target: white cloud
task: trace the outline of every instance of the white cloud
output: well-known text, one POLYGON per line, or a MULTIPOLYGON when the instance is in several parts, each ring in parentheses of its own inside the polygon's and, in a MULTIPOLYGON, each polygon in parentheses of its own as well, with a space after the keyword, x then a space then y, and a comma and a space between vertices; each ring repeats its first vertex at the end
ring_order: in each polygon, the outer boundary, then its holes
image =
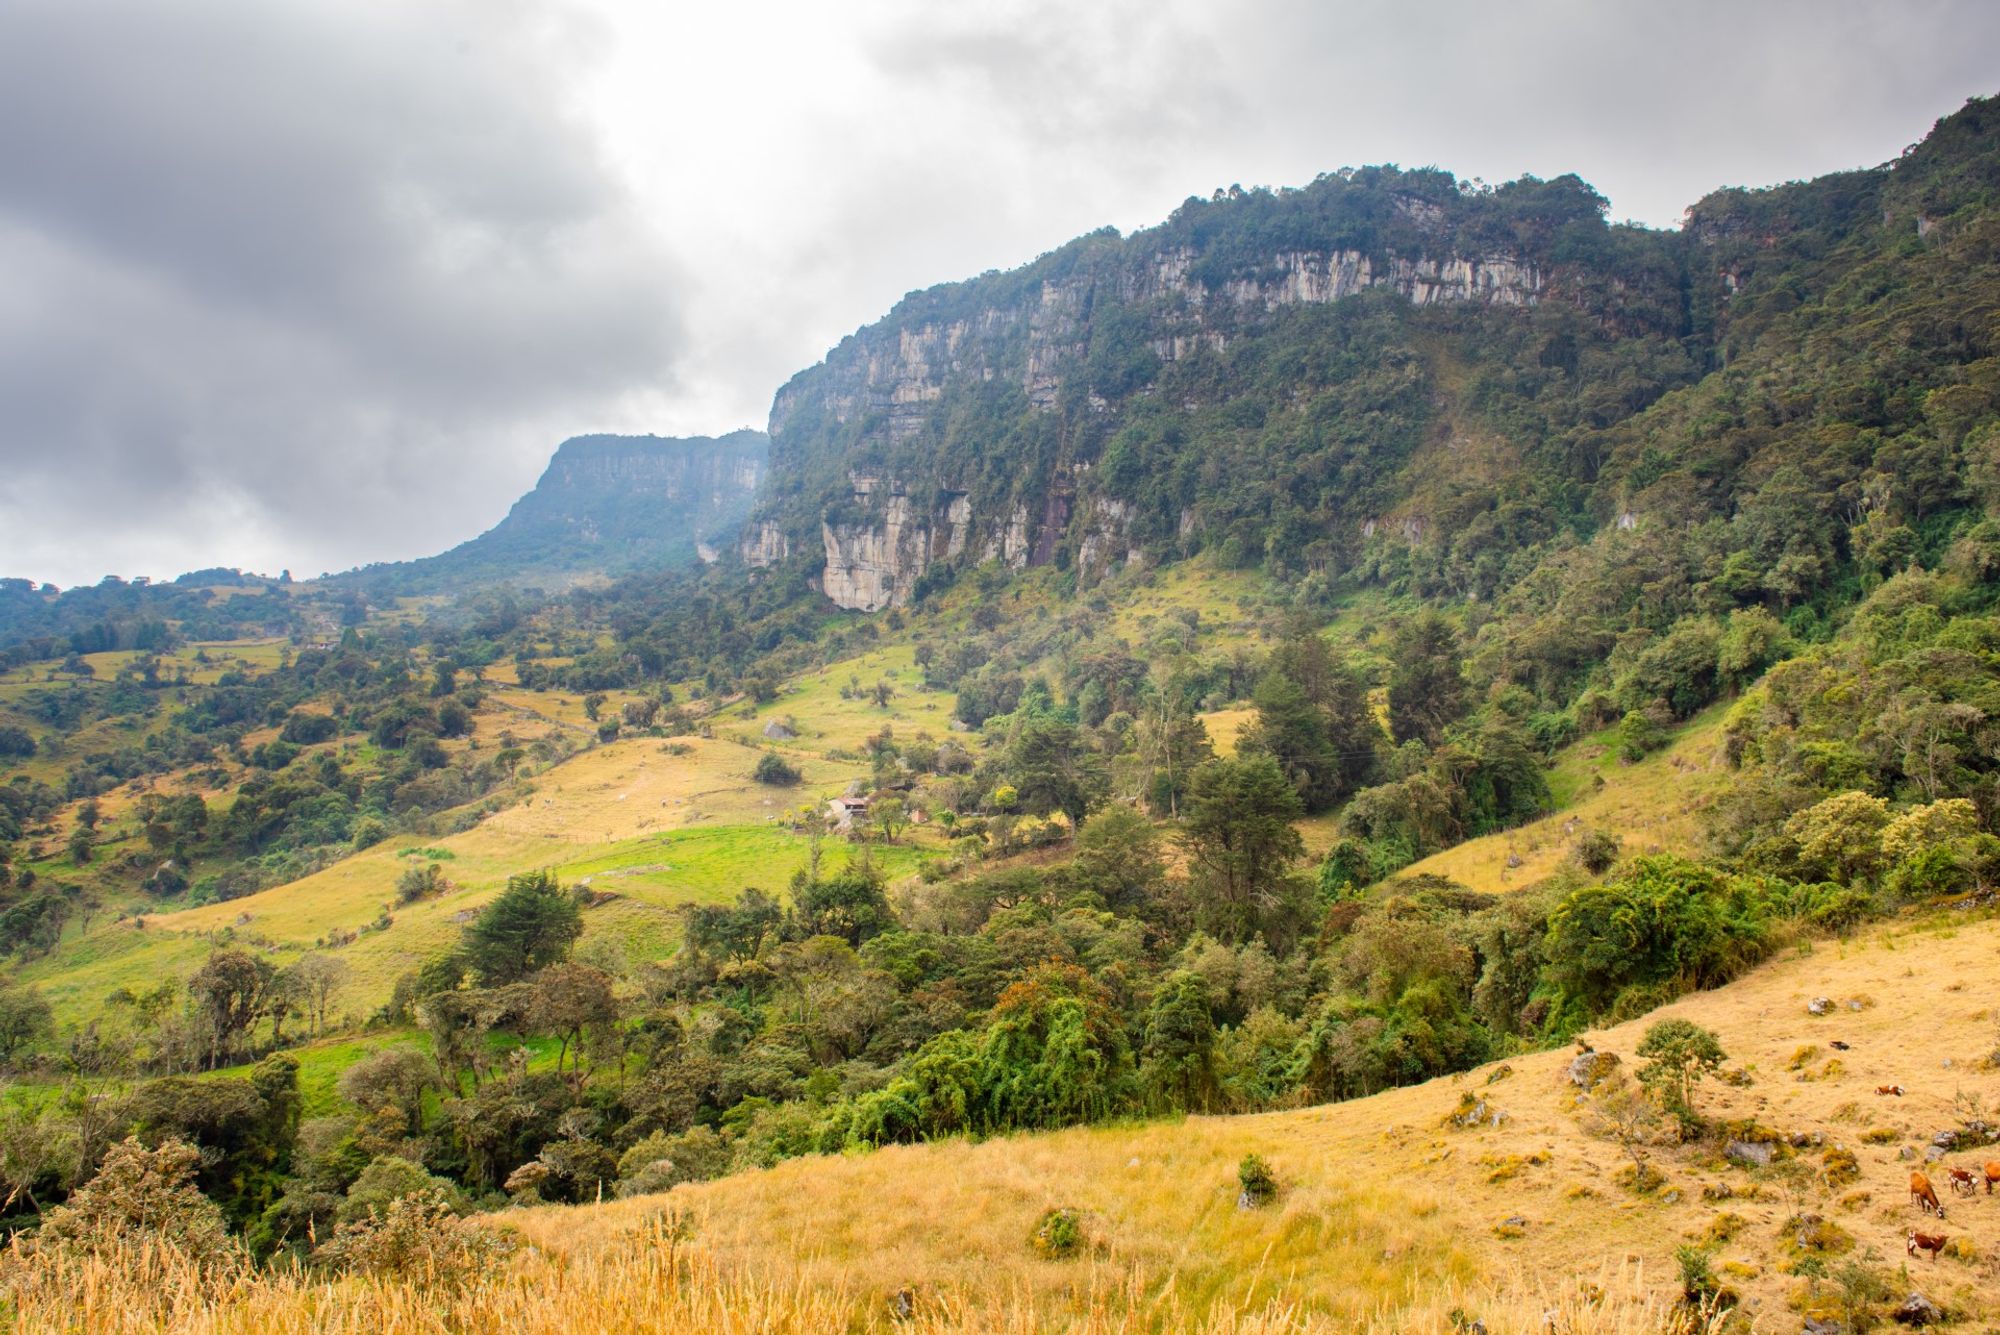
POLYGON ((1716 185, 1763 184, 1886 160, 1988 82, 2000 11, 1966 0, 1895 9, 1862 3, 1620 5, 1554 0, 1515 4, 1101 2, 658 5, 636 0, 278 0, 247 7, 216 0, 20 0, 0 20, 0 573, 73 581, 221 563, 307 572, 440 550, 496 520, 565 435, 598 429, 707 433, 762 420, 776 385, 909 290, 1017 263, 1101 224, 1142 227, 1219 184, 1297 184, 1342 164, 1436 164, 1491 180, 1576 171, 1612 198, 1613 213, 1664 226, 1716 185))

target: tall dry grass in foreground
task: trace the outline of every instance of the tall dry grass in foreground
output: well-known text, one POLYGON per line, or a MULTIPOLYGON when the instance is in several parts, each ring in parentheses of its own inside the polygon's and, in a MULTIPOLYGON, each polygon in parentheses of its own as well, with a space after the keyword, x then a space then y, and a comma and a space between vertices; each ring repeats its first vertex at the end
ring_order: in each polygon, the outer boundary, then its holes
POLYGON ((527 1248, 507 1263, 463 1286, 438 1285, 419 1278, 335 1277, 304 1271, 262 1272, 248 1268, 205 1271, 170 1247, 150 1245, 121 1254, 62 1257, 13 1247, 0 1268, 6 1310, 0 1328, 29 1335, 57 1332, 97 1335, 485 1335, 575 1335, 785 1335, 878 1331, 917 1335, 1025 1335, 1042 1332, 1091 1335, 1451 1335, 1464 1329, 1453 1321, 1477 1317, 1491 1335, 1708 1335, 1708 1324, 1687 1322, 1645 1289, 1636 1270, 1610 1272, 1562 1291, 1502 1287, 1480 1292, 1413 1293, 1358 1323, 1317 1315, 1279 1301, 1248 1310, 1189 1311, 1170 1285, 1148 1285, 1135 1274, 1092 1273, 1076 1286, 1069 1312, 1038 1311, 1033 1301, 913 1294, 909 1316, 856 1303, 849 1294, 795 1280, 730 1273, 653 1222, 620 1244, 570 1259, 527 1248))

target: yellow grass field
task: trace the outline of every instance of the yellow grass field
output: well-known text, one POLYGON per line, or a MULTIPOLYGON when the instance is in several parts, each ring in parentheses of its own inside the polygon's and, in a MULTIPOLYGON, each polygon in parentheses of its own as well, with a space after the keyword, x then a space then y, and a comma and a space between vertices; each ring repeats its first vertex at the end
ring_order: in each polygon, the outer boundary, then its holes
MULTIPOLYGON (((1555 873, 1570 857, 1581 833, 1594 829, 1618 835, 1627 857, 1668 851, 1694 855, 1700 844, 1700 814, 1727 785, 1729 771, 1722 756, 1719 708, 1695 719, 1673 744, 1635 764, 1623 764, 1603 742, 1583 742, 1566 752, 1551 779, 1559 799, 1567 788, 1576 794, 1551 815, 1507 831, 1470 840, 1414 863, 1399 875, 1437 874, 1479 891, 1497 893, 1534 884, 1555 873)), ((1334 833, 1307 828, 1307 844, 1316 852, 1332 845, 1334 833)))
MULTIPOLYGON (((1905 1147, 1920 1164, 1933 1132, 1958 1124, 1955 1095, 2000 1099, 2000 1012, 1993 1008, 2000 921, 1905 923, 1780 959, 1732 985, 1588 1037, 1632 1067, 1643 1030, 1665 1016, 1684 1016, 1715 1031, 1748 1087, 1704 1084, 1697 1101, 1711 1119, 1748 1119, 1781 1134, 1823 1138, 1794 1156, 1810 1170, 1804 1202, 1786 1196, 1772 1170, 1739 1168, 1705 1146, 1653 1148, 1667 1186, 1640 1196, 1615 1183, 1619 1147, 1585 1132, 1566 1073, 1574 1050, 1538 1053, 1368 1099, 1290 1112, 887 1149, 872 1154, 791 1161, 774 1169, 600 1207, 549 1208, 508 1217, 542 1252, 576 1259, 599 1253, 663 1208, 689 1211, 699 1246, 728 1270, 772 1287, 846 1293, 864 1314, 904 1289, 1060 1314, 1104 1275, 1141 1274, 1150 1293, 1167 1283, 1192 1312, 1253 1310, 1272 1300, 1351 1323, 1444 1293, 1476 1294, 1491 1275, 1524 1292, 1550 1292, 1604 1269, 1640 1274, 1657 1294, 1675 1282, 1674 1247, 1715 1235, 1718 1217, 1737 1217, 1713 1259, 1764 1331, 1797 1329, 1785 1306, 1804 1285, 1786 1272, 1785 1221, 1800 1207, 1825 1216, 1892 1271, 1902 1262, 1904 1229, 1921 1222, 1907 1200, 1905 1147), (1097 1251, 1092 1260, 1062 1263, 1033 1260, 1026 1241, 1038 1213, 1052 1205, 1080 1208, 1097 1251), (1249 1151, 1265 1156, 1286 1190, 1274 1207, 1249 1213, 1236 1209, 1235 1165, 1249 1151), (1499 1127, 1454 1131, 1443 1124, 1469 1092, 1505 1114, 1499 1127), (1859 1178, 1828 1189, 1821 1174, 1827 1146, 1855 1154, 1859 1178), (1877 1084, 1902 1084, 1905 1098, 1876 1096, 1877 1084), (1833 1000, 1829 1015, 1808 1015, 1814 997, 1833 1000), (1817 1054, 1798 1071, 1790 1066, 1806 1046, 1817 1054)), ((1947 1233, 1971 1240, 1970 1256, 1913 1263, 1904 1282, 1965 1313, 2000 1313, 2000 1198, 1948 1199, 1947 1233)))
POLYGON ((1904 1189, 1932 1136, 2000 1089, 1992 983, 2000 920, 1940 917, 1883 926, 1853 941, 1793 952, 1731 985, 1587 1037, 1630 1070, 1644 1029, 1664 1016, 1682 1016, 1715 1030, 1743 1084, 1705 1083, 1697 1097, 1704 1115, 1778 1138, 1776 1168, 1738 1166, 1708 1142, 1649 1147, 1664 1184, 1642 1195, 1619 1183, 1620 1148, 1589 1130, 1568 1072, 1574 1051, 1536 1053, 1372 1098, 1275 1114, 1103 1127, 819 1157, 629 1201, 509 1212, 481 1222, 513 1231, 527 1244, 496 1271, 461 1288, 428 1288, 421 1278, 342 1279, 287 1272, 200 1278, 159 1254, 125 1264, 36 1262, 15 1254, 0 1269, 18 1331, 197 1332, 798 1332, 853 1331, 1255 1335, 1449 1335, 1477 1319, 1491 1335, 1720 1335, 1720 1326, 1678 1320, 1676 1247, 1702 1243, 1753 1331, 1787 1332, 1836 1310, 1836 1285, 1791 1274, 1795 1214, 1816 1215, 1833 1243, 1829 1269, 1857 1257, 1881 1274, 1895 1297, 1918 1290, 1982 1330, 2000 1308, 2000 1271, 1992 1257, 2000 1198, 1946 1196, 1951 1253, 1937 1261, 1904 1261, 1903 1232, 1920 1221, 1904 1189), (1036 1217, 1053 1205, 1080 1211, 1088 1247, 1072 1260, 1038 1259, 1027 1242, 1036 1217), (1237 1208, 1234 1167, 1250 1151, 1266 1157, 1282 1185, 1277 1201, 1258 1211, 1237 1208), (1487 1105, 1476 1129, 1446 1125, 1470 1095, 1487 1105), (1829 1151, 1853 1154, 1852 1178, 1828 1180, 1829 1151))
POLYGON ((907 1335, 1463 1335, 1466 1307, 1481 1311, 1483 1328, 1493 1335, 1708 1335, 1717 1323, 1686 1321, 1643 1289, 1643 1277, 1625 1270, 1584 1277, 1550 1288, 1483 1282, 1471 1290, 1426 1291, 1355 1323, 1303 1312, 1286 1303, 1198 1314, 1169 1289, 1149 1298, 1143 1278, 1107 1268, 1087 1274, 1058 1315, 1038 1310, 1025 1295, 986 1301, 911 1292, 886 1305, 859 1313, 845 1288, 823 1289, 802 1281, 780 1286, 724 1270, 706 1252, 679 1239, 671 1221, 650 1218, 589 1255, 575 1257, 527 1248, 500 1272, 463 1285, 437 1286, 418 1276, 328 1278, 298 1271, 201 1273, 177 1255, 151 1250, 118 1259, 9 1258, 0 1278, 12 1300, 11 1331, 116 1335, 647 1335, 828 1335, 833 1332, 895 1332, 907 1335))
POLYGON ((227 902, 125 922, 103 921, 22 970, 65 1019, 86 1019, 116 987, 148 988, 164 974, 189 972, 224 935, 271 949, 283 963, 339 933, 359 933, 338 951, 353 973, 342 1007, 362 1017, 386 999, 397 976, 454 942, 464 922, 513 875, 547 866, 570 882, 586 876, 619 898, 586 913, 586 939, 603 932, 653 952, 672 942, 670 909, 678 904, 734 894, 748 884, 776 892, 806 857, 805 841, 778 828, 785 809, 839 792, 864 767, 794 753, 806 781, 794 788, 776 790, 749 779, 758 751, 731 741, 633 739, 593 748, 535 777, 528 796, 463 833, 436 838, 399 836, 300 880, 227 902), (403 870, 426 859, 404 854, 413 847, 444 849, 443 873, 453 889, 413 905, 395 906, 394 883, 403 870), (386 911, 393 921, 386 930, 370 930, 386 911))
POLYGON ((783 745, 789 751, 860 753, 865 741, 887 727, 905 741, 922 731, 940 740, 949 734, 955 694, 924 690, 922 670, 915 664, 913 647, 902 645, 882 648, 787 680, 775 701, 759 707, 747 701, 719 710, 711 723, 716 734, 755 744, 765 744, 763 729, 772 722, 788 720, 797 737, 783 745), (884 707, 862 693, 885 680, 895 691, 884 707), (841 696, 843 687, 850 691, 848 699, 841 696))

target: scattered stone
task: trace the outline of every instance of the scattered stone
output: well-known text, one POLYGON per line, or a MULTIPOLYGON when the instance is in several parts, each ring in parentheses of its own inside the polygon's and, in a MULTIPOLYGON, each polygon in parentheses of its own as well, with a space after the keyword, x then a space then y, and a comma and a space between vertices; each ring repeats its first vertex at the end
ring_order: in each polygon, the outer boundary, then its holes
POLYGON ((1735 1162, 1749 1166, 1769 1167, 1775 1156, 1775 1147, 1768 1143, 1733 1140, 1725 1148, 1725 1157, 1735 1162))
POLYGON ((1802 1335, 1843 1335, 1843 1326, 1836 1320, 1808 1317, 1804 1319, 1802 1335))
POLYGON ((1864 1008, 1863 1003, 1857 999, 1850 999, 1846 1004, 1848 1010, 1855 1012, 1861 1012, 1864 1008))
POLYGON ((764 727, 763 734, 766 738, 774 740, 790 740, 795 738, 796 734, 793 729, 774 719, 764 727))
POLYGON ((1942 1150, 1949 1150, 1955 1147, 1959 1138, 1959 1133, 1955 1130, 1947 1129, 1936 1132, 1932 1138, 1932 1144, 1942 1150))
POLYGON ((1912 1326, 1927 1326, 1944 1321, 1945 1314, 1939 1306, 1920 1293, 1914 1291, 1891 1313, 1897 1322, 1912 1326))
POLYGON ((1815 1016, 1824 1016, 1831 1008, 1833 1004, 1830 998, 1819 997, 1811 1000, 1807 1005, 1808 1013, 1815 1016))
POLYGON ((1906 1145, 1899 1148, 1898 1159, 1906 1161, 1915 1158, 1915 1152, 1912 1146, 1906 1145))
POLYGON ((1847 1042, 1839 1040, 1829 1040, 1829 1046, 1837 1050, 1844 1051, 1850 1050, 1850 1046, 1847 1042))
POLYGON ((893 1319, 907 1321, 915 1316, 915 1295, 911 1289, 905 1288, 896 1292, 891 1299, 891 1311, 893 1319))
POLYGON ((1517 1215, 1513 1215, 1504 1220, 1503 1224, 1508 1227, 1521 1228, 1525 1228, 1528 1222, 1524 1216, 1517 1215))
POLYGON ((1572 1060, 1568 1068, 1567 1077, 1574 1086, 1587 1092, 1610 1075, 1621 1062, 1617 1054, 1609 1052, 1589 1051, 1580 1054, 1572 1060))
POLYGON ((1510 1114, 1489 1104, 1488 1100, 1467 1091, 1461 1095, 1461 1100, 1456 1110, 1445 1119, 1447 1126, 1468 1130, 1487 1125, 1497 1129, 1510 1119, 1510 1114))

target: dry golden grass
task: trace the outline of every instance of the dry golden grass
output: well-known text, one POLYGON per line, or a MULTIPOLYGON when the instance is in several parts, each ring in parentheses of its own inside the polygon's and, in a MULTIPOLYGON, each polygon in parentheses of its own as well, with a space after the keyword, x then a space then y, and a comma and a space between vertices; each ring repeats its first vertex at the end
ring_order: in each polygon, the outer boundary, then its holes
MULTIPOLYGON (((1668 1186, 1644 1197, 1617 1186, 1620 1150, 1583 1129, 1565 1073, 1571 1051, 1523 1055, 1467 1074, 1350 1102, 1294 1111, 890 1149, 871 1154, 802 1160, 641 1200, 508 1216, 539 1249, 576 1257, 604 1253, 661 1206, 690 1212, 701 1246, 729 1271, 846 1292, 866 1311, 905 1288, 1054 1313, 1088 1278, 1107 1269, 1152 1277, 1191 1313, 1256 1311, 1273 1302, 1354 1324, 1397 1311, 1419 1330, 1435 1294, 1478 1294, 1486 1276, 1507 1275, 1506 1293, 1554 1293, 1574 1275, 1627 1268, 1663 1294, 1675 1275, 1674 1248, 1705 1237, 1724 1211, 1743 1220, 1713 1258, 1754 1309, 1779 1317, 1796 1282, 1786 1273, 1781 1225, 1796 1207, 1767 1174, 1732 1166, 1706 1146, 1655 1149, 1668 1186), (1034 1260, 1025 1241, 1039 1212, 1053 1204, 1079 1208, 1100 1251, 1093 1263, 1034 1260), (1276 1206, 1255 1213, 1235 1210, 1235 1165, 1246 1152, 1263 1155, 1287 1189, 1276 1206), (1507 1114, 1500 1127, 1448 1131, 1442 1123, 1469 1090, 1507 1114)), ((1748 1119, 1853 1151, 1860 1178, 1808 1203, 1891 1264, 1901 1261, 1904 1229, 1919 1221, 1906 1204, 1907 1145, 1919 1161, 1934 1131, 1958 1124, 1953 1098, 1963 1090, 1995 1103, 2000 1081, 1987 1060, 2000 1034, 1990 986, 2000 951, 2000 921, 1904 923, 1775 961, 1736 983, 1590 1037, 1630 1065, 1644 1028, 1671 1014, 1714 1029, 1749 1086, 1704 1085, 1699 1102, 1712 1119, 1748 1119), (1848 1042, 1839 1070, 1800 1080, 1786 1065, 1802 1043, 1848 1042), (1884 1122, 1898 1130, 1893 1143, 1865 1143, 1861 1133, 1884 1122), (1809 1016, 1806 1002, 1824 995, 1837 1003, 1828 1016, 1809 1016), (1876 1085, 1901 1083, 1905 1098, 1877 1098, 1876 1085)), ((2000 1311, 2000 1272, 1991 1260, 1947 1257, 1917 1276, 1928 1293, 1967 1310, 2000 1311)), ((2000 1220, 2000 1197, 1948 1203, 1948 1232, 1984 1240, 2000 1220)), ((1821 1148, 1798 1156, 1817 1169, 1821 1148)))
POLYGON ((1254 708, 1242 707, 1213 711, 1199 715, 1218 756, 1227 758, 1235 755, 1241 734, 1255 721, 1257 712, 1254 708))
POLYGON ((1185 1302, 1172 1278, 1155 1285, 1136 1272, 1099 1262, 1083 1270, 1054 1311, 1023 1290, 979 1296, 909 1289, 902 1306, 859 1303, 847 1288, 758 1275, 721 1264, 698 1243, 682 1243, 657 1219, 644 1219, 603 1246, 578 1256, 529 1248, 497 1272, 460 1288, 434 1288, 417 1279, 323 1276, 307 1272, 202 1274, 169 1250, 67 1261, 10 1254, 0 1284, 13 1302, 9 1330, 31 1335, 397 1335, 643 1335, 823 1335, 828 1332, 895 1331, 913 1335, 1156 1335, 1453 1335, 1455 1312, 1477 1313, 1491 1335, 1702 1335, 1708 1326, 1680 1320, 1630 1269, 1548 1287, 1492 1281, 1407 1295, 1350 1318, 1337 1318, 1286 1302, 1198 1308, 1185 1302))
MULTIPOLYGON (((1411 865, 1401 875, 1435 874, 1480 891, 1496 893, 1531 885, 1558 871, 1574 851, 1579 834, 1594 829, 1618 835, 1628 857, 1666 851, 1689 853, 1699 846, 1701 812, 1727 784, 1729 775, 1721 751, 1720 712, 1713 711, 1689 727, 1672 745, 1636 764, 1621 764, 1599 744, 1583 743, 1565 755, 1554 778, 1576 789, 1573 797, 1554 814, 1504 832, 1469 840, 1411 865)), ((1309 848, 1318 853, 1331 845, 1336 835, 1325 818, 1302 827, 1309 848)))
POLYGON ((165 972, 187 972, 207 954, 209 940, 224 930, 290 958, 335 933, 361 931, 388 910, 394 921, 386 931, 364 933, 341 951, 353 974, 342 1004, 362 1016, 386 999, 395 977, 456 940, 464 920, 515 874, 542 868, 610 872, 602 886, 624 897, 587 918, 589 932, 609 930, 635 944, 657 946, 666 927, 658 909, 755 885, 775 892, 805 854, 804 847, 739 875, 728 861, 711 867, 703 849, 668 847, 669 840, 696 830, 726 843, 732 832, 770 829, 786 807, 834 794, 865 768, 804 753, 791 756, 807 780, 793 789, 774 789, 749 779, 758 751, 733 742, 684 737, 671 743, 641 738, 592 748, 533 778, 533 795, 461 834, 438 837, 401 835, 312 875, 243 898, 146 918, 144 928, 106 917, 24 971, 65 1019, 88 1019, 116 987, 148 988, 165 972), (399 856, 412 845, 449 851, 443 872, 455 888, 440 897, 410 905, 394 905, 396 878, 417 859, 399 856), (659 841, 659 850, 639 856, 634 841, 659 841))

